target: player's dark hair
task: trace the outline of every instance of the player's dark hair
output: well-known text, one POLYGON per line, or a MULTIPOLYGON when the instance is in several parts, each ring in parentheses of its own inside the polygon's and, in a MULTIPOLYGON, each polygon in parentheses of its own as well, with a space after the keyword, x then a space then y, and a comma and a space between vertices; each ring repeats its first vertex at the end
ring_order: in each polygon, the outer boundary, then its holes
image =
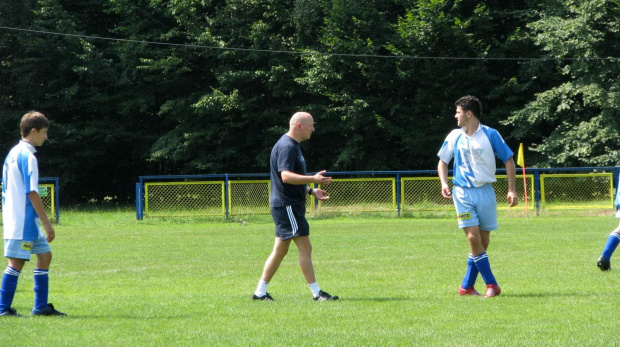
POLYGON ((470 111, 480 120, 482 116, 482 106, 480 101, 474 96, 469 95, 460 98, 455 102, 455 106, 460 106, 464 112, 470 111))
POLYGON ((30 133, 32 129, 36 129, 39 131, 44 128, 49 128, 49 122, 47 118, 41 113, 36 111, 30 111, 23 116, 20 123, 20 130, 22 137, 27 137, 30 133))

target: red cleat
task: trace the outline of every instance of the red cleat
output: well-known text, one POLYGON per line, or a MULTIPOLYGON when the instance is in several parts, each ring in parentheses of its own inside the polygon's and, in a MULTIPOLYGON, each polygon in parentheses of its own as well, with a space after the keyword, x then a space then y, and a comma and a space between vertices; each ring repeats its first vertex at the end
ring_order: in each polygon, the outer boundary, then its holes
POLYGON ((501 291, 500 287, 498 285, 488 284, 487 287, 486 294, 485 292, 484 298, 494 297, 500 295, 501 291))
POLYGON ((459 293, 458 291, 459 296, 465 296, 469 295, 474 296, 480 296, 480 293, 476 291, 474 287, 468 288, 470 289, 465 289, 461 286, 460 288, 459 286, 459 293))

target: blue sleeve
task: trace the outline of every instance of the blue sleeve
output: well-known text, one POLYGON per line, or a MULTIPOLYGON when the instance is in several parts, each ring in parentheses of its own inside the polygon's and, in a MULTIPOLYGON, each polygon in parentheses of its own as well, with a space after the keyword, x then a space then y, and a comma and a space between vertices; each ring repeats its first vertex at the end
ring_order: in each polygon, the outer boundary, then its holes
POLYGON ((489 129, 487 133, 488 136, 495 153, 500 160, 505 163, 507 161, 515 154, 509 147, 503 139, 497 130, 493 129, 489 129))

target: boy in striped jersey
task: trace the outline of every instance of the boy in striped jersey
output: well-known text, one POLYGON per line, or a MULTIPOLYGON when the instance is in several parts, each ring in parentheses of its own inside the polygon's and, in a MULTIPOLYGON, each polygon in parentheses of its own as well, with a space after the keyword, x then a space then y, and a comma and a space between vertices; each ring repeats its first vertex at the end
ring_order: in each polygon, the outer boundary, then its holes
POLYGON ((8 154, 3 165, 2 186, 2 201, 4 253, 9 262, 4 272, 0 292, 0 316, 21 316, 11 307, 16 290, 18 278, 26 261, 30 260, 31 254, 37 254, 37 260, 34 271, 34 289, 35 295, 32 315, 61 316, 65 314, 55 310, 54 306, 48 302, 48 274, 52 256, 49 243, 55 239, 55 232, 45 212, 43 204, 39 195, 38 184, 39 176, 37 159, 34 155, 36 146, 41 146, 47 139, 49 123, 46 117, 41 113, 33 111, 24 115, 21 120, 20 127, 22 139, 8 154), (40 222, 45 229, 45 234, 40 227, 40 222))

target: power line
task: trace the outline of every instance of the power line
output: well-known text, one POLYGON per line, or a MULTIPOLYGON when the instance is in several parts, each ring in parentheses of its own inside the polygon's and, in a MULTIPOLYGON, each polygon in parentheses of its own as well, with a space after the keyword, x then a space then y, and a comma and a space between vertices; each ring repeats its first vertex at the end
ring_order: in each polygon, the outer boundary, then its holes
POLYGON ((71 34, 48 31, 19 28, 0 26, 0 29, 7 30, 39 34, 61 36, 95 40, 133 43, 174 47, 193 48, 234 51, 281 54, 302 55, 312 55, 345 57, 366 58, 397 59, 426 60, 456 60, 497 61, 544 61, 548 60, 563 61, 620 61, 619 57, 591 57, 569 58, 542 57, 536 58, 512 57, 453 57, 431 56, 391 55, 373 55, 359 54, 337 53, 312 52, 274 50, 247 48, 223 47, 193 44, 181 44, 142 40, 126 39, 105 37, 79 34, 71 34))

